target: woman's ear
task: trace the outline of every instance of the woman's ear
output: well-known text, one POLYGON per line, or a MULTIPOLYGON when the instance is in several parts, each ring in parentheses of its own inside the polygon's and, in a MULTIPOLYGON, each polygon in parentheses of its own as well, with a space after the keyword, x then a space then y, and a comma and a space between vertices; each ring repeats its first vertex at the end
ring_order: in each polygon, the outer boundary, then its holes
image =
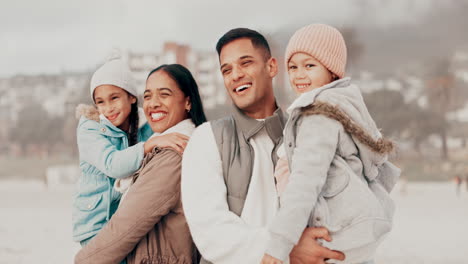
POLYGON ((185 109, 187 113, 190 112, 191 108, 191 102, 189 97, 187 95, 185 105, 185 109))

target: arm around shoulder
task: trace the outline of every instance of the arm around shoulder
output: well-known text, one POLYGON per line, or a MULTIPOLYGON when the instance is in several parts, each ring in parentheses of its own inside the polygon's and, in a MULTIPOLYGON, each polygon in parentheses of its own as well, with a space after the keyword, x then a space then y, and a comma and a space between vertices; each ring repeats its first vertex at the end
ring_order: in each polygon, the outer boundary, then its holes
POLYGON ((124 178, 134 173, 140 166, 144 156, 144 143, 140 142, 135 145, 122 150, 118 150, 115 145, 112 144, 111 140, 100 131, 102 128, 101 124, 95 121, 82 118, 77 129, 77 137, 78 147, 80 154, 80 158, 84 161, 94 166, 106 175, 113 178, 124 178))

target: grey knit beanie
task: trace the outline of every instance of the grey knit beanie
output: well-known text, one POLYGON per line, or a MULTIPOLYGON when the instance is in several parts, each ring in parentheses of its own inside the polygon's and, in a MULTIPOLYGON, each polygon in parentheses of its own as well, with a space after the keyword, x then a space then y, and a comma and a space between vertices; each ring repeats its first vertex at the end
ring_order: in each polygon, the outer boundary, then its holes
POLYGON ((94 90, 99 86, 104 84, 117 86, 125 90, 131 94, 136 97, 137 93, 133 76, 128 66, 122 58, 119 51, 114 51, 112 55, 108 59, 93 75, 90 84, 90 94, 93 101, 94 101, 94 90))

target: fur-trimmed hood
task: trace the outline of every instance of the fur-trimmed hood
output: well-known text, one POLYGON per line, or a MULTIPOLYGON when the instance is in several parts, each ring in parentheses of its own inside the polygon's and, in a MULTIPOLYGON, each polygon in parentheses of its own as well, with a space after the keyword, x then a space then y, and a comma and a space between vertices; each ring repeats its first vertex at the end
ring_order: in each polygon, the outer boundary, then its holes
POLYGON ((352 137, 359 150, 360 157, 363 163, 365 175, 372 179, 378 174, 378 167, 387 161, 389 155, 394 149, 394 142, 384 138, 368 111, 359 88, 355 85, 351 84, 351 78, 344 78, 333 82, 324 86, 302 94, 298 97, 288 109, 288 112, 299 111, 307 115, 314 115, 312 114, 324 115, 340 122, 344 128, 352 137))
POLYGON ((100 121, 99 115, 100 115, 96 107, 92 106, 93 105, 80 104, 76 107, 75 112, 75 116, 78 120, 79 119, 83 116, 88 119, 91 120, 98 122, 100 121))
MULTIPOLYGON (((96 107, 92 105, 80 104, 76 107, 75 114, 76 118, 79 119, 83 116, 84 117, 90 120, 96 121, 97 122, 101 122, 101 120, 107 120, 105 116, 104 115, 100 115, 99 112, 96 107)), ((146 117, 142 108, 138 108, 139 120, 139 128, 143 127, 147 122, 146 117)))

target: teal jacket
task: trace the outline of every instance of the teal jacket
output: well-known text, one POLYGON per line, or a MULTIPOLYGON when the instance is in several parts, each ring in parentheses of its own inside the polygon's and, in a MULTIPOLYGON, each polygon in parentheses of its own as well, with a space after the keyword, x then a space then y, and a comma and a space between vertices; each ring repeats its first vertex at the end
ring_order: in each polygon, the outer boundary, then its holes
POLYGON ((74 194, 72 214, 73 232, 73 240, 79 242, 90 238, 97 234, 101 228, 105 225, 116 210, 121 196, 113 187, 115 179, 128 177, 138 170, 144 157, 144 143, 153 133, 140 109, 140 122, 137 145, 129 147, 126 133, 113 125, 104 117, 100 116, 96 109, 91 106, 80 105, 77 109, 77 113, 80 117, 77 129, 77 140, 79 152, 81 175, 77 182, 76 189, 74 194))

